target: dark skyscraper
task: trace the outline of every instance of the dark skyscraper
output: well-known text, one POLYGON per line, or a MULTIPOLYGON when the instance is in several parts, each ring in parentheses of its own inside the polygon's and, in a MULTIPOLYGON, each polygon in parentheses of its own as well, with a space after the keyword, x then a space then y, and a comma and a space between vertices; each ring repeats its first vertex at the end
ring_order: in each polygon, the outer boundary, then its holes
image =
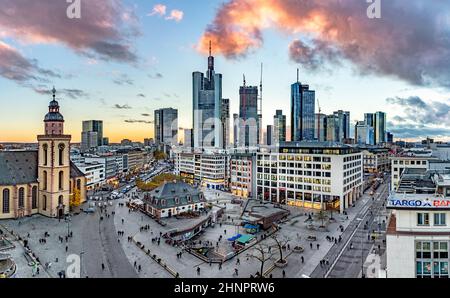
POLYGON ((346 139, 350 138, 350 112, 346 111, 339 110, 339 111, 334 112, 335 117, 337 117, 337 134, 338 132, 337 138, 337 142, 343 142, 345 138, 346 139))
POLYGON ((240 91, 239 92, 240 96, 239 113, 239 147, 256 147, 258 144, 259 135, 258 106, 258 86, 246 86, 245 76, 244 78, 244 85, 240 87, 240 91))
POLYGON ((195 148, 211 147, 218 148, 223 148, 223 128, 221 124, 222 114, 222 75, 215 73, 214 66, 214 58, 211 52, 211 44, 210 47, 210 54, 208 58, 208 69, 205 77, 203 73, 199 72, 193 72, 193 143, 195 148))
POLYGON ((314 140, 315 120, 315 91, 309 89, 309 85, 302 85, 299 81, 299 75, 297 69, 297 82, 291 85, 291 137, 292 141, 314 140))
POLYGON ((276 110, 276 114, 274 116, 273 135, 273 139, 275 144, 282 142, 286 142, 286 115, 283 115, 283 111, 281 110, 276 110))
POLYGON ((227 149, 230 144, 230 100, 227 98, 223 98, 222 101, 221 121, 222 127, 222 132, 223 142, 222 140, 223 149, 227 149))
POLYGON ((266 134, 266 145, 270 146, 272 145, 274 136, 273 135, 274 130, 274 126, 270 125, 267 125, 266 134))
POLYGON ((177 145, 178 141, 178 110, 170 108, 155 110, 154 122, 155 132, 155 140, 158 145, 162 143, 168 145, 177 145))
POLYGON ((90 120, 88 121, 83 121, 82 124, 82 132, 96 132, 97 134, 97 145, 100 146, 103 144, 103 121, 99 120, 90 120))

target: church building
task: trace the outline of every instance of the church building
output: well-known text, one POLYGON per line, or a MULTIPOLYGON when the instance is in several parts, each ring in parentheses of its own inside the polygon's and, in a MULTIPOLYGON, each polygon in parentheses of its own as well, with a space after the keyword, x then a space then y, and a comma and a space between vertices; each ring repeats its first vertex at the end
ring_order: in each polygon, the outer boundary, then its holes
POLYGON ((38 151, 0 151, 0 219, 15 219, 36 214, 41 214, 48 217, 57 218, 62 218, 70 212, 70 207, 78 205, 86 201, 86 179, 84 175, 70 160, 70 145, 71 135, 64 135, 64 119, 59 110, 59 105, 55 98, 57 91, 53 88, 53 99, 49 105, 49 110, 44 119, 44 135, 37 135, 38 145, 38 151))

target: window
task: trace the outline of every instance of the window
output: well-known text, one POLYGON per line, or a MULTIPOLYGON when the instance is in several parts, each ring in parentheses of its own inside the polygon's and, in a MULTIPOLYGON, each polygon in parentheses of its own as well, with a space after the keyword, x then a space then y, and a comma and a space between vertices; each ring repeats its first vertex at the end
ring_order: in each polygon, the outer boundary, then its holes
POLYGON ((46 144, 43 145, 44 165, 47 165, 48 161, 48 145, 46 144))
POLYGON ((9 213, 10 211, 10 193, 9 189, 4 189, 3 192, 3 213, 9 213))
POLYGON ((37 205, 37 187, 35 186, 33 186, 32 191, 32 209, 36 209, 38 208, 37 205))
POLYGON ((47 171, 43 171, 43 182, 42 180, 43 186, 43 190, 47 190, 47 171))
POLYGON ((18 198, 18 206, 19 208, 23 208, 25 207, 25 203, 24 196, 25 196, 24 192, 24 188, 22 186, 20 189, 19 187, 18 198))
POLYGON ((59 181, 58 179, 59 183, 58 181, 59 190, 63 190, 64 186, 64 173, 65 172, 61 171, 59 173, 59 181))
POLYGON ((416 276, 420 278, 449 278, 448 262, 449 252, 449 241, 417 241, 416 244, 416 276))
POLYGON ((43 209, 45 212, 47 205, 47 199, 46 195, 43 195, 43 209))
POLYGON ((435 213, 434 216, 434 225, 437 226, 445 226, 446 224, 446 214, 444 213, 435 213))
POLYGON ((417 225, 422 226, 428 226, 429 224, 429 213, 418 213, 417 216, 417 225))
POLYGON ((61 143, 58 147, 59 151, 59 164, 60 166, 64 165, 64 153, 65 145, 61 143))

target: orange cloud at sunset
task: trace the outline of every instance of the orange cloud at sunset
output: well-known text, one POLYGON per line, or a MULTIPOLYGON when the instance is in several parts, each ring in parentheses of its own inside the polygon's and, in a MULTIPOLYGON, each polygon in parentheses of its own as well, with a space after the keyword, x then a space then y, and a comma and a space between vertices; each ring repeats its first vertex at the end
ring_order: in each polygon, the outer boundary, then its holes
POLYGON ((209 40, 213 43, 214 52, 222 55, 229 59, 243 58, 264 45, 264 29, 274 29, 292 36, 292 43, 289 48, 290 59, 307 67, 317 68, 328 62, 337 63, 341 60, 349 60, 362 74, 371 73, 393 76, 417 85, 426 85, 431 84, 449 86, 450 76, 447 70, 450 64, 447 58, 450 54, 450 43, 448 36, 445 11, 448 11, 449 2, 430 0, 425 6, 421 0, 410 0, 406 6, 403 0, 383 1, 381 19, 370 19, 367 14, 369 4, 362 0, 229 0, 220 7, 212 23, 208 25, 200 39, 197 48, 201 53, 207 53, 209 40))

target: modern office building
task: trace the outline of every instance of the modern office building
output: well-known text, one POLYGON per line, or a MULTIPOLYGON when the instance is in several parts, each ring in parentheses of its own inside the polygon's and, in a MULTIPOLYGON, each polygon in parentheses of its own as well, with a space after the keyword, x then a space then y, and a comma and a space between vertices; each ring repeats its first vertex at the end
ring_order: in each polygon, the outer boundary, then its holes
POLYGON ((102 146, 103 144, 103 121, 99 120, 90 120, 86 121, 83 121, 82 124, 82 132, 97 132, 97 146, 102 146))
POLYGON ((373 145, 375 144, 374 139, 374 131, 373 127, 368 125, 363 121, 358 121, 356 125, 355 126, 355 142, 356 144, 365 145, 373 145))
POLYGON ((193 142, 192 144, 193 138, 193 130, 191 129, 184 129, 184 138, 183 147, 188 148, 192 148, 193 146, 193 142))
POLYGON ((222 115, 222 75, 214 72, 214 58, 211 53, 211 45, 210 47, 210 54, 208 58, 208 68, 206 76, 200 72, 193 72, 193 142, 194 148, 223 148, 223 128, 221 123, 222 115))
POLYGON ((230 171, 229 169, 230 177, 229 188, 231 193, 236 196, 244 198, 253 198, 256 194, 256 180, 254 176, 256 172, 256 153, 230 153, 230 159, 229 163, 230 171))
POLYGON ((266 140, 265 144, 269 146, 273 145, 275 142, 274 129, 275 131, 274 126, 270 125, 267 125, 266 134, 266 140))
POLYGON ((238 142, 239 136, 239 115, 237 114, 233 114, 233 146, 235 149, 238 145, 239 141, 238 142))
POLYGON ((399 183, 399 188, 397 192, 392 192, 388 198, 387 209, 391 211, 387 227, 386 238, 386 269, 388 278, 450 278, 449 272, 450 234, 450 176, 448 171, 444 172, 430 171, 412 171, 406 170, 399 183))
POLYGON ((297 72, 297 82, 291 85, 291 140, 293 141, 314 140, 315 118, 315 91, 309 89, 309 85, 302 85, 299 81, 298 69, 297 72))
POLYGON ((390 132, 386 132, 386 142, 392 144, 393 144, 394 140, 393 142, 394 137, 392 133, 390 132))
POLYGON ((327 115, 319 113, 316 113, 315 116, 315 134, 314 132, 315 139, 319 141, 319 142, 323 142, 327 140, 327 115))
POLYGON ((107 137, 103 137, 102 144, 102 146, 109 146, 109 138, 107 137))
POLYGON ((98 146, 98 133, 94 131, 83 131, 81 137, 81 152, 85 153, 91 151, 95 151, 98 146))
POLYGON ((387 148, 369 147, 363 148, 365 147, 359 147, 363 154, 363 163, 364 173, 367 174, 378 173, 382 173, 390 170, 389 150, 387 148))
POLYGON ((201 185, 208 188, 215 189, 225 189, 227 184, 228 160, 228 156, 224 150, 210 149, 206 149, 198 150, 198 148, 193 150, 188 150, 184 148, 178 148, 173 151, 175 156, 174 160, 175 174, 181 176, 188 182, 195 185, 201 185))
POLYGON ((154 110, 154 132, 155 140, 158 145, 162 144, 170 146, 177 145, 178 143, 178 110, 171 108, 163 108, 165 109, 154 110))
POLYGON ((230 146, 230 100, 226 98, 223 98, 222 101, 221 121, 222 127, 222 134, 223 142, 222 140, 223 147, 221 148, 226 149, 230 146))
POLYGON ((374 126, 375 121, 374 114, 372 113, 365 113, 364 116, 364 120, 365 124, 370 125, 368 126, 374 127, 375 125, 374 126))
POLYGON ((321 210, 337 210, 342 212, 350 206, 361 196, 363 189, 363 164, 362 153, 356 148, 336 143, 326 142, 292 142, 276 148, 262 148, 257 154, 257 197, 265 200, 288 205, 321 210))
POLYGON ((239 93, 240 97, 239 112, 239 132, 238 147, 254 147, 258 146, 259 125, 258 114, 258 86, 246 86, 245 77, 244 79, 244 85, 240 87, 239 93))
POLYGON ((351 138, 350 133, 350 112, 340 110, 333 113, 337 120, 338 125, 337 126, 337 134, 338 132, 337 141, 339 142, 343 142, 343 140, 351 138))
POLYGON ((333 142, 338 142, 340 141, 339 136, 339 130, 340 132, 339 125, 339 120, 337 116, 333 114, 332 115, 328 115, 326 118, 326 141, 333 142))
POLYGON ((273 144, 278 144, 282 142, 286 142, 286 115, 283 115, 283 111, 281 110, 277 110, 274 116, 273 135, 272 133, 273 139, 273 144))
POLYGON ((387 142, 386 141, 386 113, 382 112, 376 112, 374 115, 374 128, 375 144, 379 144, 387 142))

